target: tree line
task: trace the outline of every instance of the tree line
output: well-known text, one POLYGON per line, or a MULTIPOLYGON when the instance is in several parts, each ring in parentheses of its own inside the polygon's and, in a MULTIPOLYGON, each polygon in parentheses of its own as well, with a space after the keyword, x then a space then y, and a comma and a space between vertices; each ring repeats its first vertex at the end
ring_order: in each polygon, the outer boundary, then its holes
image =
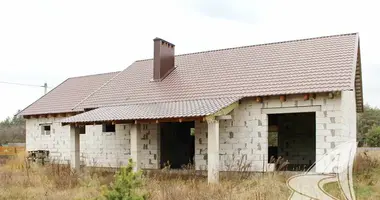
POLYGON ((22 117, 16 116, 15 116, 11 118, 9 117, 4 120, 0 122, 0 145, 6 144, 9 143, 25 143, 25 132, 26 134, 25 127, 25 121, 22 117))
POLYGON ((376 107, 372 107, 368 104, 364 106, 364 111, 363 113, 359 113, 357 119, 357 141, 359 142, 359 146, 380 147, 380 109, 376 107))

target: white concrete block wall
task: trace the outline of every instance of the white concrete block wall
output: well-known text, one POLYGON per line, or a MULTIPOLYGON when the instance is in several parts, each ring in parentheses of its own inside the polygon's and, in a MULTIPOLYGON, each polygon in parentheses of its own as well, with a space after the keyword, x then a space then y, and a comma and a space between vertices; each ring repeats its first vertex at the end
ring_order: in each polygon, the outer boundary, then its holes
POLYGON ((328 153, 332 151, 332 149, 345 142, 350 141, 356 141, 357 134, 356 119, 356 106, 355 91, 342 91, 339 97, 340 101, 336 101, 334 105, 330 102, 324 103, 328 106, 323 107, 322 112, 317 112, 320 117, 317 123, 322 124, 322 127, 320 124, 318 131, 319 135, 324 136, 317 139, 317 161, 320 160, 322 161, 317 164, 317 172, 333 172, 332 166, 334 166, 329 163, 334 163, 329 159, 322 159, 324 154, 328 153), (322 121, 327 119, 326 124, 322 121))
POLYGON ((80 145, 81 159, 87 167, 88 166, 117 167, 122 166, 127 164, 131 154, 130 147, 130 124, 115 124, 115 132, 103 132, 102 125, 86 125, 86 134, 80 134, 80 145))
MULTIPOLYGON (((268 115, 263 113, 261 109, 309 106, 321 105, 321 111, 316 111, 316 161, 333 148, 349 138, 356 138, 356 120, 355 97, 353 91, 346 91, 330 100, 327 95, 317 94, 317 98, 304 101, 302 95, 288 95, 286 102, 280 102, 279 97, 266 97, 261 104, 251 99, 243 99, 239 107, 231 112, 233 120, 220 120, 220 170, 237 170, 236 163, 243 158, 245 163, 250 165, 249 170, 256 171, 266 170, 268 149, 268 115)), ((81 136, 81 154, 82 160, 86 165, 119 166, 127 162, 130 157, 130 125, 117 124, 115 133, 103 133, 101 125, 92 125, 86 126, 86 134, 81 136)), ((26 144, 27 150, 49 150, 53 158, 67 163, 70 158, 69 151, 69 126, 62 126, 56 122, 59 118, 26 119, 26 144), (41 135, 40 123, 52 123, 51 135, 41 135)), ((160 131, 159 124, 153 123, 141 124, 141 136, 138 147, 141 151, 140 167, 148 169, 158 169, 160 165, 160 131)), ((197 170, 207 170, 207 122, 195 121, 195 164, 197 170)))
POLYGON ((70 159, 70 144, 69 139, 70 137, 69 132, 70 134, 69 126, 62 126, 58 123, 56 121, 62 118, 34 118, 30 119, 26 119, 26 147, 27 151, 38 150, 49 150, 51 159, 55 159, 55 162, 64 163, 68 163, 70 159), (51 131, 50 135, 42 135, 41 128, 40 124, 44 124, 45 123, 52 123, 51 127, 51 131))
MULTIPOLYGON (((102 125, 86 125, 86 134, 80 134, 80 155, 82 164, 89 166, 117 167, 126 164, 130 157, 130 141, 129 124, 118 124, 115 126, 116 132, 110 133, 102 133, 102 125)), ((36 150, 46 150, 50 151, 50 157, 54 162, 65 163, 69 163, 70 157, 70 137, 69 126, 61 126, 61 124, 57 122, 60 118, 34 118, 26 120, 26 147, 27 151, 36 150), (44 123, 52 123, 51 128, 51 135, 41 135, 41 128, 40 124, 44 123)))
MULTIPOLYGON (((344 118, 343 114, 348 112, 347 116, 351 115, 356 116, 356 111, 353 111, 352 95, 347 95, 347 99, 351 102, 348 107, 345 102, 341 102, 341 95, 336 96, 332 99, 328 98, 327 94, 317 94, 316 99, 303 100, 303 95, 288 95, 286 102, 280 102, 279 97, 265 97, 262 103, 258 103, 252 99, 246 99, 242 100, 238 108, 232 111, 232 120, 222 120, 220 123, 220 154, 221 164, 220 169, 225 170, 230 169, 235 170, 238 168, 236 164, 238 160, 243 158, 245 163, 250 164, 250 170, 255 171, 261 171, 266 170, 268 159, 268 115, 262 113, 262 108, 277 108, 311 106, 321 106, 321 111, 316 111, 316 160, 320 159, 325 153, 327 153, 336 146, 347 139, 343 137, 343 129, 346 124, 344 119, 354 121, 354 119, 348 117, 344 118), (345 111, 341 111, 343 106, 345 111)), ((196 169, 201 170, 207 169, 207 143, 207 123, 195 122, 195 161, 196 169)), ((351 137, 357 137, 355 132, 351 137)), ((356 125, 351 126, 356 128, 356 125)))
POLYGON ((160 156, 159 158, 160 150, 160 131, 159 124, 155 123, 144 123, 142 124, 141 125, 141 136, 139 137, 140 141, 139 142, 138 148, 140 148, 140 158, 142 158, 140 161, 140 167, 144 169, 159 169, 160 167, 160 156))
POLYGON ((342 94, 342 98, 341 96, 342 101, 341 106, 342 116, 340 119, 343 125, 343 129, 342 137, 356 140, 357 132, 357 115, 353 113, 356 113, 356 103, 355 92, 353 91, 343 91, 342 94))
MULTIPOLYGON (((195 138, 195 152, 194 156, 195 166, 196 170, 207 170, 207 156, 208 130, 208 126, 206 121, 203 122, 199 121, 195 121, 195 130, 194 134, 195 138)), ((220 145, 221 148, 224 145, 220 145)))

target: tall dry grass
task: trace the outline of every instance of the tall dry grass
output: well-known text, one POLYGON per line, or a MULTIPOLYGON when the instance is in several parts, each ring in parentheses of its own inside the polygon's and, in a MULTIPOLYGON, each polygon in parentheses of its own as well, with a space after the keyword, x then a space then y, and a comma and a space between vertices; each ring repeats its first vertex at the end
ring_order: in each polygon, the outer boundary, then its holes
POLYGON ((259 200, 282 199, 287 199, 290 193, 285 183, 288 176, 284 174, 259 174, 250 176, 243 179, 236 178, 232 179, 224 178, 227 176, 233 176, 228 174, 221 180, 220 184, 207 184, 207 180, 206 177, 196 176, 173 175, 169 176, 165 174, 155 174, 148 177, 149 182, 146 186, 151 199, 164 200, 174 200, 178 199, 189 200, 207 200, 211 199, 220 200, 232 200, 236 199, 259 200))
MULTIPOLYGON (((211 199, 219 200, 236 199, 286 199, 289 193, 285 183, 288 176, 286 173, 250 174, 243 169, 240 171, 221 174, 222 183, 215 185, 208 185, 207 180, 206 173, 195 171, 193 166, 188 165, 184 170, 176 171, 166 168, 162 170, 144 173, 143 179, 144 185, 143 189, 148 193, 149 199, 165 200, 176 199, 192 199, 196 200, 211 199)), ((106 187, 113 181, 114 172, 109 172, 104 169, 98 168, 85 168, 79 173, 72 171, 68 165, 46 164, 43 166, 27 162, 24 155, 19 156, 9 160, 6 164, 0 167, 0 188, 0 199, 102 199, 102 190, 106 187)))
MULTIPOLYGON (((166 168, 158 171, 146 171, 143 176, 143 186, 141 189, 148 193, 149 199, 160 200, 204 200, 208 199, 221 200, 233 200, 237 199, 258 200, 287 199, 290 193, 286 185, 286 181, 292 174, 285 172, 263 173, 249 173, 244 170, 225 173, 221 173, 221 180, 220 184, 207 184, 207 172, 195 171, 193 166, 185 166, 184 170, 177 171, 166 168)), ((64 200, 69 199, 103 199, 102 194, 103 189, 108 186, 114 179, 114 172, 99 168, 83 168, 80 173, 73 172, 68 165, 59 165, 52 163, 43 166, 27 162, 23 154, 7 161, 5 165, 0 166, 0 199, 60 199, 64 200)), ((359 199, 380 199, 380 153, 370 152, 366 154, 359 154, 356 159, 354 171, 355 177, 355 189, 359 199)), ((336 184, 336 187, 332 184, 327 186, 327 191, 339 195, 336 184)))
POLYGON ((29 163, 23 154, 21 154, 16 157, 8 160, 6 164, 0 167, 0 199, 63 199, 90 199, 101 195, 100 190, 102 181, 109 179, 108 182, 112 180, 112 174, 107 176, 107 175, 98 176, 98 173, 92 173, 89 171, 79 174, 72 171, 68 165, 47 164, 43 166, 33 163, 29 163))
MULTIPOLYGON (((371 152, 360 152, 356 155, 354 164, 353 173, 354 191, 355 189, 356 198, 360 200, 376 200, 380 199, 380 152, 373 151, 371 152)), ((325 184, 324 189, 334 196, 338 197, 341 199, 345 199, 340 190, 337 182, 325 184)))

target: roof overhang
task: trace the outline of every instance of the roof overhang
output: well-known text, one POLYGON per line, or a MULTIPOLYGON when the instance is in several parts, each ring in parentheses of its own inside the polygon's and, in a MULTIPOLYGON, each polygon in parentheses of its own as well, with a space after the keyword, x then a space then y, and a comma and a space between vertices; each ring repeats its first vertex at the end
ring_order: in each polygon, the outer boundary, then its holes
POLYGON ((355 65, 354 80, 354 86, 356 101, 356 109, 357 113, 362 113, 364 110, 363 90, 362 81, 361 59, 360 48, 360 44, 358 36, 357 37, 357 44, 355 65))
POLYGON ((43 118, 60 117, 68 117, 76 115, 83 112, 84 111, 66 111, 68 112, 64 112, 48 113, 40 113, 30 114, 26 114, 14 115, 17 116, 21 116, 25 119, 39 118, 43 118))
POLYGON ((224 108, 228 107, 238 101, 242 97, 228 97, 224 98, 220 98, 204 99, 179 101, 152 103, 134 104, 121 106, 107 107, 102 107, 70 117, 63 119, 60 121, 63 125, 70 124, 92 124, 108 122, 121 123, 130 123, 136 121, 147 121, 158 120, 171 121, 175 119, 186 121, 199 119, 203 119, 203 117, 216 113, 224 108))

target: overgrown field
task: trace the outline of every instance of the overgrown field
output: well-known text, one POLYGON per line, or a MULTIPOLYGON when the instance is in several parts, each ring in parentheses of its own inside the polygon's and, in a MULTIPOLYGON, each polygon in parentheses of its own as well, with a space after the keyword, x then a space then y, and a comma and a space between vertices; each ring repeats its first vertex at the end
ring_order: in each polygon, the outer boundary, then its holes
MULTIPOLYGON (((353 173, 354 177, 353 181, 354 183, 354 189, 358 200, 364 199, 367 200, 376 200, 380 199, 380 152, 376 151, 371 152, 366 152, 358 153, 355 160, 353 173)), ((344 199, 344 198, 339 191, 339 187, 337 183, 333 183, 325 184, 324 189, 331 194, 336 197, 340 197, 340 199, 344 199)))
MULTIPOLYGON (((287 199, 290 193, 285 181, 292 175, 284 172, 258 174, 230 173, 224 176, 220 184, 208 185, 206 177, 192 170, 185 170, 181 175, 165 170, 142 174, 128 173, 128 168, 120 173, 115 180, 115 173, 100 169, 91 168, 85 169, 79 174, 72 172, 68 166, 49 164, 44 166, 32 165, 25 161, 24 156, 20 156, 9 161, 4 165, 0 167, 0 199, 63 199, 116 199, 121 193, 130 195, 131 199, 143 199, 172 200, 176 199, 185 200, 191 199, 198 200, 212 199, 217 200, 244 199, 258 199, 262 200, 281 199, 287 199)), ((357 156, 354 172, 355 189, 359 199, 380 199, 380 153, 369 152, 357 156)), ((324 188, 335 196, 339 196, 338 184, 329 184, 324 188)))

